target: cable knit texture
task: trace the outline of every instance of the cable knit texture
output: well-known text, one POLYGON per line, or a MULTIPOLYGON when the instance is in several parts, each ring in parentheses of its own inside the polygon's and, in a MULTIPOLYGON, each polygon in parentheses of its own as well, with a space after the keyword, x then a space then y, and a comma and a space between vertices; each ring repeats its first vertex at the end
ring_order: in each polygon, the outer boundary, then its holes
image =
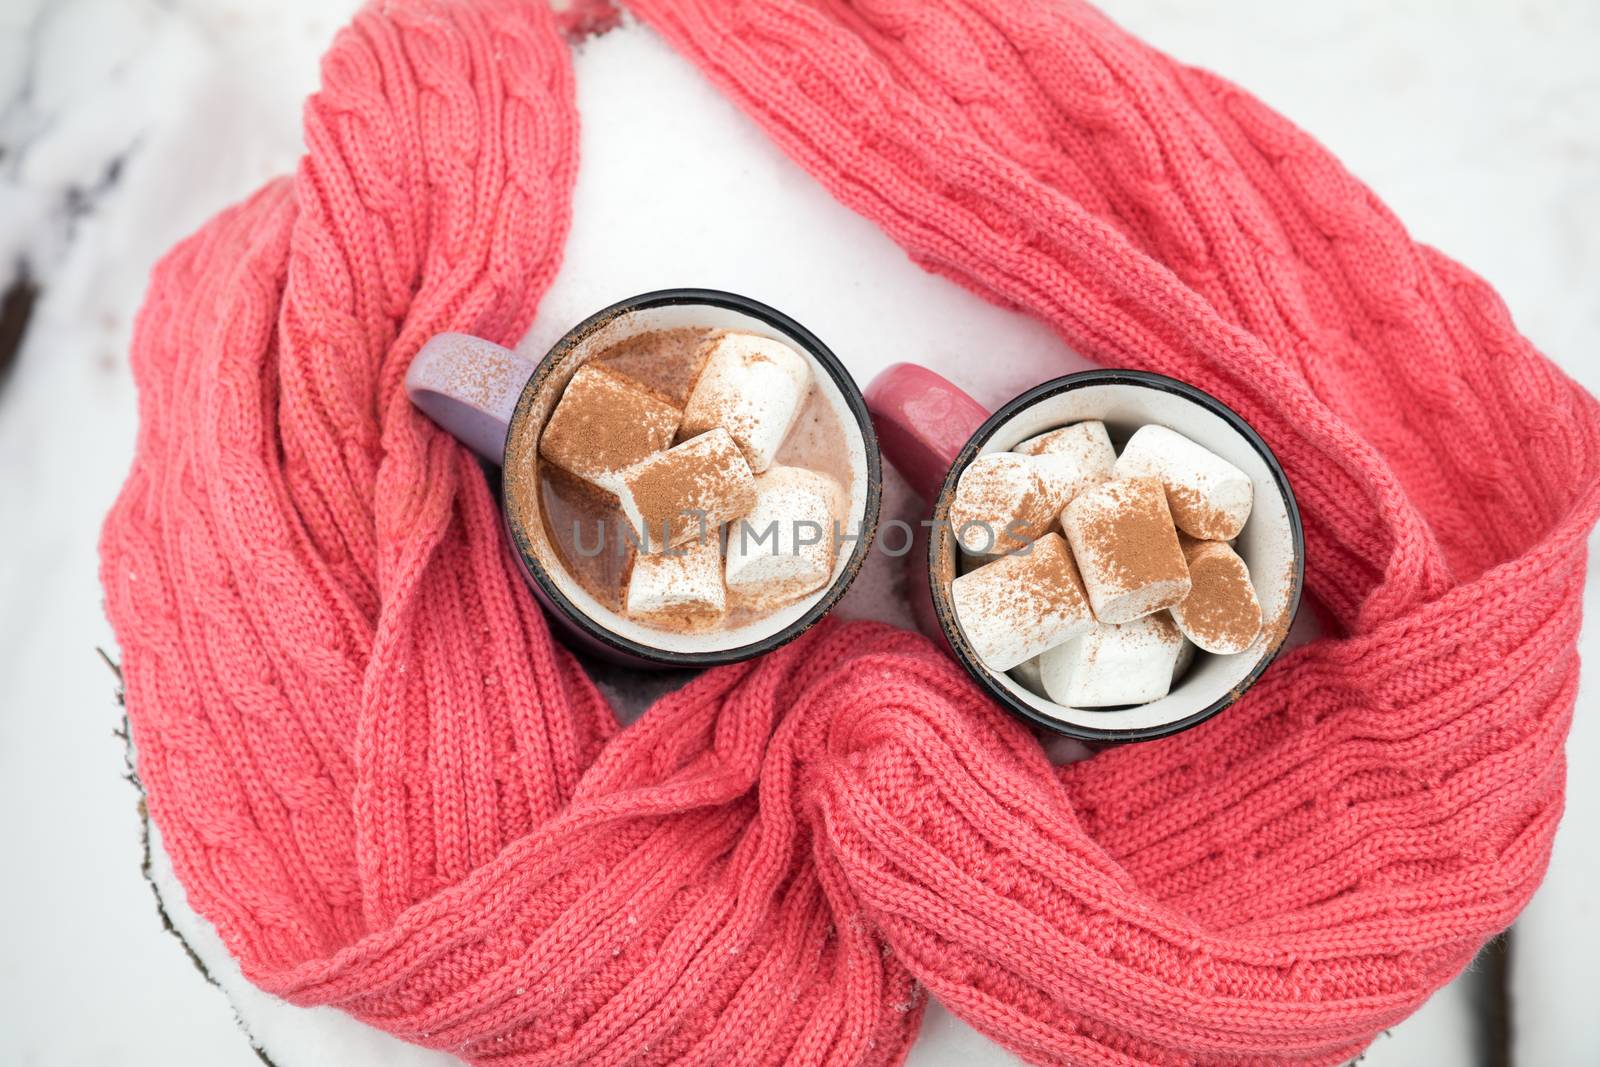
POLYGON ((762 661, 707 672, 625 730, 550 631, 518 575, 485 480, 470 456, 407 405, 401 378, 422 341, 443 329, 517 340, 561 256, 576 162, 572 73, 558 26, 539 3, 388 0, 338 36, 305 114, 306 155, 297 173, 223 213, 159 264, 133 345, 142 416, 136 461, 103 533, 103 586, 124 656, 127 702, 150 809, 184 887, 256 984, 302 1005, 332 1005, 403 1038, 486 1064, 891 1064, 904 1057, 928 994, 1029 1061, 1069 1064, 1338 1064, 1410 1012, 1514 918, 1542 877, 1562 803, 1563 743, 1574 700, 1586 535, 1600 507, 1596 405, 1519 337, 1496 294, 1461 266, 1411 240, 1395 218, 1314 141, 1235 86, 1155 53, 1083 5, 1005 0, 636 0, 635 8, 843 201, 880 225, 926 267, 1047 322, 1083 353, 1199 382, 1253 422, 1285 463, 1305 512, 1308 590, 1326 609, 1332 636, 1284 656, 1242 702, 1200 729, 1053 770, 1036 742, 920 637, 872 625, 826 624, 762 661))

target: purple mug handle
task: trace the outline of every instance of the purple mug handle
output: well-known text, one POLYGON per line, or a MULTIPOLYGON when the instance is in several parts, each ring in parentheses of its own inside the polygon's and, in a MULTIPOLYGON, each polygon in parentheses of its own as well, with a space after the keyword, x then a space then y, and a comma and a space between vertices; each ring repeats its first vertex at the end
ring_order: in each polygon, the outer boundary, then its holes
MULTIPOLYGON (((523 392, 538 367, 536 363, 507 348, 468 334, 440 333, 424 343, 407 371, 405 386, 410 401, 438 425, 483 459, 497 466, 503 465, 508 426, 523 392)), ((525 553, 516 550, 515 558, 535 597, 566 634, 570 644, 599 657, 624 665, 650 667, 659 665, 604 644, 573 621, 568 609, 558 606, 535 576, 525 553)), ((502 520, 509 531, 514 525, 509 512, 502 504, 502 520)))
MULTIPOLYGON (((874 423, 882 453, 924 500, 934 504, 946 477, 962 449, 991 413, 946 378, 922 366, 899 362, 882 371, 868 386, 864 395, 874 423)), ((927 526, 918 524, 911 549, 912 583, 911 607, 920 629, 948 650, 948 640, 938 620, 931 598, 928 573, 927 526)))
POLYGON ((436 423, 482 458, 498 466, 503 462, 505 441, 513 411, 537 364, 509 349, 476 337, 458 333, 440 333, 425 343, 412 361, 404 382, 410 401, 436 423))

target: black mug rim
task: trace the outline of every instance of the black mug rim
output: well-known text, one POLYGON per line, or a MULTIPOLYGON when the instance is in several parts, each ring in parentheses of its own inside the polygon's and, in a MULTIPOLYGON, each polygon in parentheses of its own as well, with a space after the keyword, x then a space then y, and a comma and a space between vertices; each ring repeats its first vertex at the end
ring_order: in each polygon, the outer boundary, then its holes
POLYGON ((978 684, 1012 714, 1051 733, 1097 743, 1122 743, 1152 740, 1181 732, 1204 722, 1239 700, 1255 683, 1282 651, 1284 640, 1265 652, 1240 684, 1204 708, 1181 719, 1149 727, 1125 729, 1100 729, 1067 722, 1044 714, 1012 696, 978 660, 958 626, 946 585, 939 577, 940 538, 935 534, 948 509, 959 476, 994 434, 1022 410, 1054 395, 1093 385, 1131 385, 1175 394, 1195 403, 1219 417, 1244 438, 1264 460, 1286 506, 1293 548, 1293 586, 1281 632, 1285 637, 1299 611, 1304 583, 1304 531, 1296 498, 1279 460, 1258 432, 1226 404, 1193 385, 1159 373, 1127 369, 1095 369, 1066 375, 1037 385, 1000 406, 968 439, 949 469, 933 503, 933 530, 928 538, 928 582, 937 620, 959 663, 978 684))
POLYGON ((844 398, 861 434, 866 462, 866 496, 861 533, 845 566, 825 593, 802 616, 775 633, 733 648, 698 652, 683 652, 647 645, 615 633, 581 610, 559 589, 533 551, 526 534, 512 516, 503 492, 500 510, 530 577, 566 618, 593 639, 610 648, 633 657, 668 666, 688 668, 718 666, 747 660, 774 650, 794 640, 822 619, 846 592, 861 569, 876 533, 881 501, 881 459, 875 429, 859 386, 832 350, 798 321, 760 301, 727 291, 702 288, 670 288, 646 292, 619 300, 595 313, 567 331, 552 345, 522 388, 510 419, 502 452, 501 471, 506 470, 506 454, 518 428, 551 373, 574 347, 623 314, 660 307, 690 305, 718 307, 746 314, 793 338, 829 373, 844 398))

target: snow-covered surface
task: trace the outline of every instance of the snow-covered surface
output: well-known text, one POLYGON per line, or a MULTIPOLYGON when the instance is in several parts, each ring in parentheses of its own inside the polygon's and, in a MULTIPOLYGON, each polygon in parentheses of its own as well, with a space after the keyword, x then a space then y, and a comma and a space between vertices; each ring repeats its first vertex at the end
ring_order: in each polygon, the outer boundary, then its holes
MULTIPOLYGON (((224 990, 211 989, 160 923, 142 877, 136 795, 124 781, 111 678, 92 650, 115 645, 101 615, 94 548, 99 522, 126 469, 135 425, 125 354, 132 316, 155 257, 214 211, 295 162, 300 99, 315 85, 315 59, 354 5, 351 0, 10 0, 0 5, 0 283, 22 257, 45 286, 18 363, 0 391, 0 797, 0 853, 8 862, 0 909, 0 1064, 257 1064, 234 1015, 280 1067, 327 1063, 447 1064, 448 1058, 405 1047, 334 1012, 296 1009, 251 990, 205 923, 189 912, 157 846, 152 871, 173 921, 224 990)), ((1425 238, 1489 276, 1535 341, 1592 389, 1600 390, 1600 288, 1600 67, 1600 10, 1585 0, 1391 5, 1379 0, 1330 5, 1125 0, 1107 11, 1154 42, 1256 90, 1330 144, 1425 238)), ((712 285, 748 293, 790 312, 831 344, 862 382, 897 358, 926 361, 992 403, 1069 366, 1047 331, 917 270, 877 231, 834 203, 646 30, 631 26, 583 47, 576 61, 585 134, 568 259, 527 343, 531 351, 612 298, 659 285, 712 285)), ((1516 1063, 1527 1067, 1600 1064, 1600 924, 1592 889, 1600 879, 1599 684, 1587 670, 1570 748, 1569 809, 1548 881, 1515 929, 1512 954, 1516 1063)), ((1368 1064, 1446 1067, 1484 1062, 1481 976, 1469 973, 1373 1047, 1368 1064)), ((985 1040, 935 1006, 910 1062, 920 1065, 1012 1062, 985 1040)), ((898 621, 906 619, 890 560, 876 553, 843 610, 898 621)), ((891 477, 884 516, 913 517, 917 506, 891 477)), ((606 687, 634 699, 662 683, 616 675, 606 687)), ((1600 647, 1593 628, 1582 639, 1590 660, 1600 647)))

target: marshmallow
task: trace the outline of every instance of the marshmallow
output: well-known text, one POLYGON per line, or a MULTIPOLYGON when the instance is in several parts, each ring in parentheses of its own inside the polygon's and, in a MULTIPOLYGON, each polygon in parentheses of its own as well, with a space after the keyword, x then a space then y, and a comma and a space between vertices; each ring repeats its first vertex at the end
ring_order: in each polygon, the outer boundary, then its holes
POLYGON ((835 557, 835 519, 844 496, 836 480, 810 469, 778 465, 755 477, 755 505, 746 515, 730 523, 727 532, 726 580, 729 591, 747 601, 768 605, 788 602, 823 587, 832 576, 835 557))
POLYGON ((1186 637, 1202 650, 1218 654, 1234 654, 1246 650, 1259 635, 1262 623, 1262 612, 1246 565, 1230 546, 1221 542, 1195 542, 1185 550, 1192 586, 1189 596, 1171 608, 1174 621, 1186 637))
MULTIPOLYGON (((1111 478, 1117 455, 1102 421, 1089 420, 1046 432, 1022 442, 1014 450, 1021 454, 1035 456, 1057 456, 1070 463, 1083 476, 1095 481, 1111 478)), ((1069 501, 1061 501, 1062 508, 1069 501)))
POLYGON ((617 494, 624 516, 642 546, 648 551, 682 543, 747 512, 756 500, 753 476, 743 454, 726 431, 719 427, 642 460, 617 475, 617 494))
POLYGON ((1110 478, 1116 462, 1116 453, 1103 423, 1097 420, 1089 420, 1053 430, 1023 442, 1014 451, 1035 458, 1054 515, 1058 513, 1078 494, 1092 485, 1110 478))
POLYGON ((1237 536, 1250 515, 1253 497, 1252 481, 1242 470, 1187 438, 1161 425, 1146 425, 1133 434, 1118 461, 1114 472, 1118 478, 1153 477, 1162 481, 1176 525, 1186 533, 1207 540, 1230 540, 1237 536))
POLYGON ((722 574, 722 561, 718 536, 712 532, 681 547, 660 552, 636 554, 627 580, 624 607, 627 614, 635 618, 673 624, 675 628, 702 629, 718 622, 726 612, 726 595, 722 574))
POLYGON ((999 558, 951 582, 951 598, 960 630, 973 651, 991 670, 1007 671, 1042 652, 1075 637, 1093 625, 1093 617, 1068 547, 1059 534, 1049 533, 1019 551, 999 558))
POLYGON ((948 520, 958 542, 967 553, 988 556, 1011 552, 1034 540, 1050 528, 1059 509, 1054 503, 1052 488, 1045 480, 1039 460, 1008 451, 977 455, 961 473, 948 512, 948 520))
POLYGON ((1050 515, 1050 522, 1080 493, 1093 485, 1105 480, 1109 475, 1096 468, 1084 466, 1076 457, 1062 453, 1045 453, 1029 457, 1036 466, 1050 515))
POLYGON ((1087 708, 1122 706, 1146 703, 1168 695, 1184 638, 1165 613, 1153 614, 1121 625, 1096 625, 1086 633, 1041 655, 1040 670, 1045 691, 1051 700, 1070 707, 1087 708))
POLYGON ((543 430, 539 447, 541 456, 555 466, 614 495, 620 471, 670 446, 679 428, 681 411, 647 388, 615 372, 593 363, 581 367, 568 382, 543 430))
POLYGON ((752 471, 760 473, 769 467, 799 412, 810 387, 811 371, 806 359, 784 343, 755 335, 729 332, 717 335, 708 341, 705 362, 684 411, 681 431, 686 437, 722 426, 739 445, 752 471))
POLYGON ((1062 523, 1098 622, 1110 624, 1126 623, 1178 603, 1191 591, 1188 570, 1160 482, 1150 477, 1102 482, 1076 497, 1062 514, 1062 523))
POLYGON ((1058 429, 1025 441, 1015 452, 986 453, 975 458, 960 475, 947 518, 963 549, 971 555, 990 556, 1013 551, 1051 529, 1057 515, 1079 492, 1110 476, 1116 457, 1102 422, 1090 421, 1058 429))

